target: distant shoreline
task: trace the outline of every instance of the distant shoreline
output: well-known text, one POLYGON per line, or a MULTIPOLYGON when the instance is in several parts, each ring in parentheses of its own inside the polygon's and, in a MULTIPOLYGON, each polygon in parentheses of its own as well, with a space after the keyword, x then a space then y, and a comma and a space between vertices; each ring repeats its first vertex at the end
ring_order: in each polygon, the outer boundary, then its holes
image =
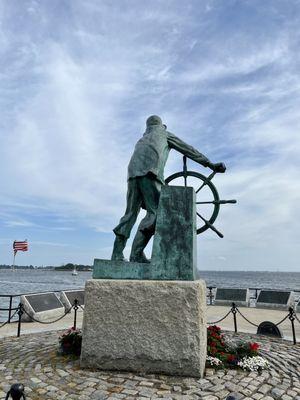
MULTIPOLYGON (((212 273, 216 272, 229 273, 259 273, 257 274, 264 273, 277 273, 281 274, 290 273, 300 274, 300 270, 281 270, 277 269, 271 270, 267 270, 237 269, 233 269, 229 270, 219 268, 221 269, 199 269, 199 272, 212 273)), ((73 264, 72 267, 60 266, 31 266, 33 265, 27 266, 21 266, 15 265, 14 269, 21 270, 44 270, 65 271, 72 271, 75 265, 78 272, 79 271, 92 271, 94 266, 84 266, 83 268, 79 265, 73 264)), ((13 266, 7 265, 0 265, 0 270, 11 270, 13 266)))

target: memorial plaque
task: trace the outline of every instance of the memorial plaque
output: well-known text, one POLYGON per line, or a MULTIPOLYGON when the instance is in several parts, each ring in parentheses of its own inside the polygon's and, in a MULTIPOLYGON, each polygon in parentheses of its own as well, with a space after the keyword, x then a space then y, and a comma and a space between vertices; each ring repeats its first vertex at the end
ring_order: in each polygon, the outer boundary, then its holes
POLYGON ((80 306, 82 306, 78 308, 79 312, 83 306, 84 308, 84 297, 85 293, 84 290, 70 290, 66 291, 62 291, 60 294, 60 299, 63 304, 65 308, 65 311, 68 311, 73 307, 75 299, 77 299, 80 306))
POLYGON ((63 306, 59 299, 58 299, 54 293, 45 293, 41 294, 27 295, 24 296, 27 300, 35 313, 61 308, 63 306))
POLYGON ((271 336, 281 338, 283 337, 281 332, 279 328, 273 323, 268 321, 264 321, 259 325, 257 330, 257 334, 259 334, 267 336, 271 336))
POLYGON ((65 294, 71 305, 73 305, 75 300, 76 299, 77 299, 79 304, 82 306, 84 305, 84 290, 79 290, 75 291, 64 291, 65 294))
POLYGON ((50 321, 63 315, 65 311, 64 307, 62 303, 55 294, 54 292, 50 292, 46 293, 40 293, 36 294, 22 295, 20 300, 24 308, 24 312, 22 316, 22 320, 25 321, 30 322, 34 320, 43 322, 50 321))
POLYGON ((248 306, 249 302, 249 290, 247 289, 233 288, 217 288, 215 300, 214 304, 219 305, 230 305, 234 302, 237 306, 248 306))
POLYGON ((234 302, 237 301, 246 301, 247 293, 247 289, 229 288, 218 288, 217 291, 216 296, 216 300, 226 300, 234 302))
MULTIPOLYGON (((62 291, 60 295, 60 299, 63 304, 64 304, 65 308, 66 312, 67 311, 74 305, 75 299, 78 300, 78 304, 82 307, 84 306, 84 290, 71 290, 67 291, 62 291)), ((79 310, 81 309, 80 307, 79 310)))
POLYGON ((292 292, 286 291, 265 290, 261 290, 256 303, 256 307, 261 308, 268 308, 273 309, 288 310, 289 307, 294 305, 294 296, 292 292))
POLYGON ((257 301, 257 302, 262 303, 266 303, 277 304, 286 305, 288 302, 291 292, 282 291, 262 290, 259 295, 257 301))

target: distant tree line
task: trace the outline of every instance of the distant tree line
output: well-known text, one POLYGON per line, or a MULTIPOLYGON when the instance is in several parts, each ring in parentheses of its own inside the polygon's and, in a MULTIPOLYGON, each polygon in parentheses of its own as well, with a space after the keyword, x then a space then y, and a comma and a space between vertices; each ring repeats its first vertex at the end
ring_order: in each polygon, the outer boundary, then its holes
MULTIPOLYGON (((42 266, 24 265, 26 266, 20 265, 15 265, 14 268, 17 269, 43 269, 61 271, 66 271, 73 270, 76 266, 76 270, 81 271, 90 271, 92 270, 92 266, 79 264, 67 263, 67 264, 60 266, 54 267, 56 266, 42 266)), ((10 269, 13 267, 10 265, 2 264, 4 265, 0 265, 0 269, 10 269)))
MULTIPOLYGON (((40 267, 39 267, 31 265, 27 266, 29 265, 23 266, 19 265, 15 265, 14 268, 17 269, 31 269, 42 268, 40 267)), ((9 265, 3 264, 4 265, 0 265, 0 269, 9 269, 13 266, 11 265, 9 265)))
POLYGON ((67 263, 67 264, 61 266, 55 267, 55 270, 61 271, 60 270, 64 271, 66 270, 70 271, 74 269, 76 266, 76 270, 79 271, 88 271, 92 270, 92 266, 88 265, 76 264, 71 263, 67 263))

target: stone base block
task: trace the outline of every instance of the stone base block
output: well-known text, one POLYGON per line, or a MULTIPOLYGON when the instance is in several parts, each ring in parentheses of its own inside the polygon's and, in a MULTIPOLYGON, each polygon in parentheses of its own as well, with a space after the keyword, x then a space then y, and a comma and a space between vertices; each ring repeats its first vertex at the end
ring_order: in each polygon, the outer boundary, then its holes
POLYGON ((158 373, 196 377, 202 377, 205 365, 207 344, 206 329, 206 286, 204 281, 149 281, 127 280, 97 280, 87 280, 85 291, 85 308, 83 324, 83 337, 81 359, 81 366, 105 370, 132 371, 139 373, 158 373))

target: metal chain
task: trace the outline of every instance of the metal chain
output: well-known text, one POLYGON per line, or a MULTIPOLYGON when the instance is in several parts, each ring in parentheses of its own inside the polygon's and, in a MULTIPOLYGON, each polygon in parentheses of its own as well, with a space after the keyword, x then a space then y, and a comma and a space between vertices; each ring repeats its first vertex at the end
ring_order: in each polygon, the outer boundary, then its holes
POLYGON ((294 315, 296 320, 300 323, 300 320, 297 315, 295 311, 294 315))
MULTIPOLYGON (((260 326, 256 324, 247 319, 240 311, 237 307, 238 314, 239 313, 242 317, 243 318, 247 321, 247 322, 256 327, 260 326)), ((274 325, 278 326, 286 320, 289 316, 289 314, 285 316, 281 321, 274 325)))
POLYGON ((282 323, 288 318, 290 314, 288 314, 288 315, 284 317, 281 321, 274 325, 278 326, 282 323))
POLYGON ((22 309, 23 313, 24 313, 33 321, 41 324, 45 324, 45 325, 54 323, 60 321, 62 319, 72 310, 73 306, 68 310, 66 311, 64 315, 60 317, 55 320, 51 321, 41 321, 36 319, 29 314, 28 313, 22 306, 22 309))
MULTIPOLYGON (((245 320, 250 324, 256 327, 260 326, 252 322, 246 317, 244 316, 240 310, 236 307, 236 309, 239 314, 245 320)), ((218 323, 224 320, 232 311, 232 308, 223 318, 217 321, 213 322, 208 322, 209 325, 218 323)), ((282 320, 276 324, 274 325, 278 326, 284 322, 289 316, 289 314, 282 319, 282 320)), ((298 318, 296 314, 295 313, 295 317, 300 324, 300 320, 298 318)))
POLYGON ((1 325, 0 324, 0 329, 10 322, 12 319, 17 313, 19 309, 17 308, 13 315, 10 317, 10 319, 5 322, 1 325))
POLYGON ((240 310, 236 307, 237 312, 241 315, 241 317, 245 320, 250 324, 256 327, 258 327, 258 325, 252 322, 240 312, 240 310))
POLYGON ((227 316, 232 312, 231 308, 228 313, 222 318, 219 320, 212 322, 207 322, 207 324, 212 325, 213 325, 222 321, 226 318, 227 318, 227 316))

